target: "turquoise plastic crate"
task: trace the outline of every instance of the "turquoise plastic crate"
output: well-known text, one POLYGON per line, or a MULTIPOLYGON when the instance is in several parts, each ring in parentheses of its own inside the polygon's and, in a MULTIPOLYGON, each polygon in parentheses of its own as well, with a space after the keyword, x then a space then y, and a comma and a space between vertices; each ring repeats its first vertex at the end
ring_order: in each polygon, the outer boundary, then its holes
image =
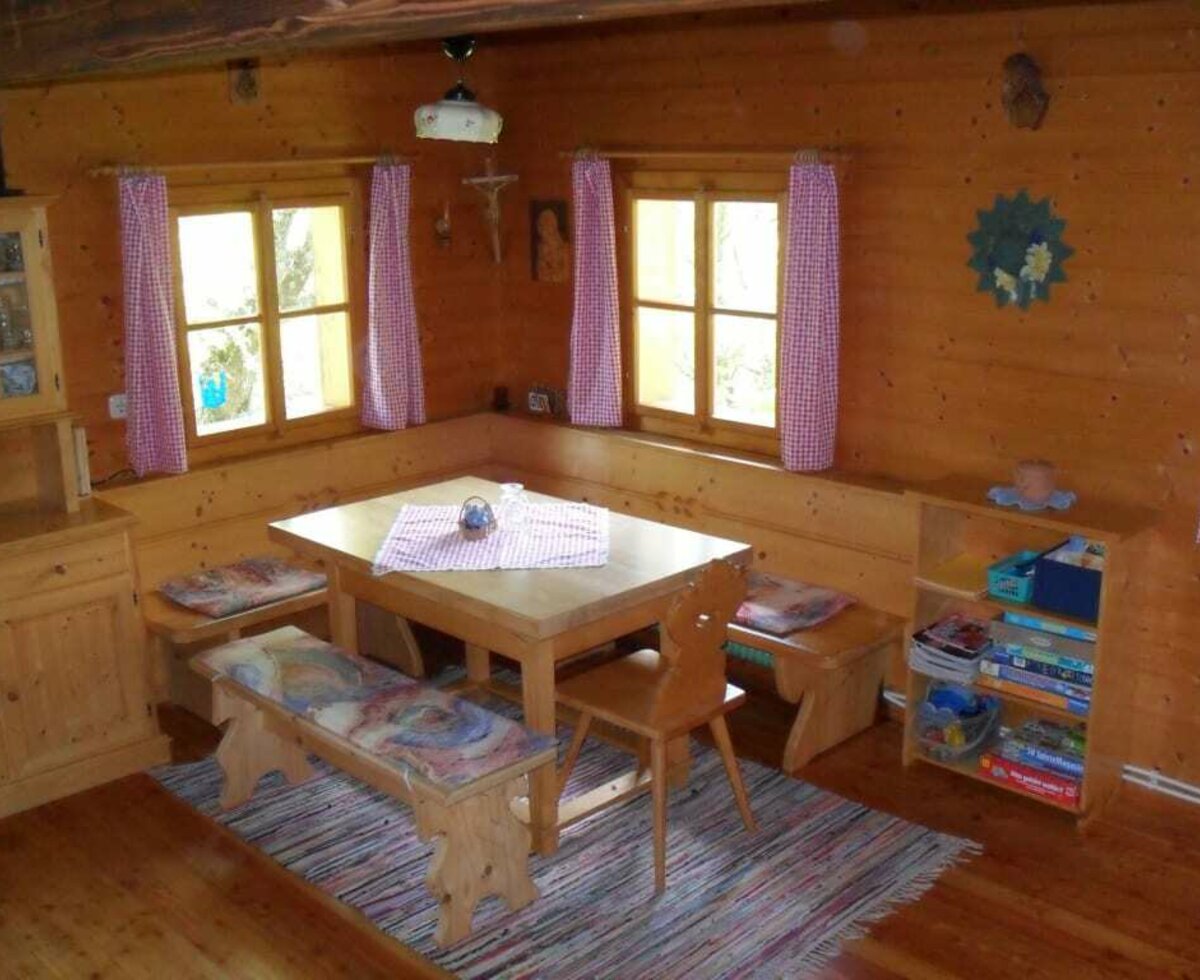
POLYGON ((771 654, 742 644, 730 641, 725 644, 725 650, 730 655, 749 662, 768 668, 773 668, 774 660, 771 654))
POLYGON ((1034 573, 1035 567, 1034 561, 1042 552, 1027 550, 1022 550, 990 566, 987 571, 988 591, 989 595, 1005 601, 1020 603, 1027 603, 1032 599, 1035 577, 1034 573), (1014 569, 1024 564, 1024 574, 1019 573, 1014 569))

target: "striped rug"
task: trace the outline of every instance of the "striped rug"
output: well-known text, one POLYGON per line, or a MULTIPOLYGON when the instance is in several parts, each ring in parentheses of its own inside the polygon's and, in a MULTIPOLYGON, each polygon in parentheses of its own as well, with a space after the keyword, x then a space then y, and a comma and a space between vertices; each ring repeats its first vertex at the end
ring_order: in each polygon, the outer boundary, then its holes
MULTIPOLYGON (((215 759, 161 768, 152 773, 170 792, 224 825, 298 875, 363 913, 379 928, 463 978, 546 978, 553 980, 784 977, 811 975, 871 923, 920 896, 948 867, 979 850, 978 846, 862 806, 746 760, 741 766, 760 831, 752 836, 744 831, 716 752, 695 744, 690 782, 669 797, 668 891, 656 900, 653 887, 650 801, 647 794, 567 828, 556 856, 530 858, 540 899, 514 915, 493 898, 477 909, 472 937, 444 951, 432 943, 438 909, 422 884, 432 847, 417 841, 409 809, 322 764, 319 778, 292 789, 276 773, 264 780, 252 802, 223 814, 217 804, 221 777, 215 759)), ((590 739, 568 786, 568 797, 632 767, 630 756, 590 739)))

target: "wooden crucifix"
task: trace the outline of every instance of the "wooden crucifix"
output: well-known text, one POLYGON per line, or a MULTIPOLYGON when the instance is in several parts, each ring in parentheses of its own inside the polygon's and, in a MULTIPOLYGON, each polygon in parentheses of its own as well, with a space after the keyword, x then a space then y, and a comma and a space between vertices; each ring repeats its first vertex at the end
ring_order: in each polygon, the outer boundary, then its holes
POLYGON ((500 231, 500 211, 499 194, 503 188, 519 180, 516 174, 494 174, 495 165, 493 160, 489 158, 486 165, 487 174, 481 176, 464 178, 463 183, 474 187, 484 195, 485 201, 484 214, 489 230, 493 261, 498 264, 502 261, 500 231))

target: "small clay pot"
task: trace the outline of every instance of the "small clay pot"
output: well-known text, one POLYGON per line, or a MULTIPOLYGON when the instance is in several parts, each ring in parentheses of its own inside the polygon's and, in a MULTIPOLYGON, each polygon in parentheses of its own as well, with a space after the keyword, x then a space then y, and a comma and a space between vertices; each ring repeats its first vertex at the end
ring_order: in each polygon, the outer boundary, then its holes
POLYGON ((1046 504, 1055 490, 1055 466, 1046 460, 1023 460, 1016 464, 1013 475, 1014 487, 1022 499, 1037 504, 1046 504))

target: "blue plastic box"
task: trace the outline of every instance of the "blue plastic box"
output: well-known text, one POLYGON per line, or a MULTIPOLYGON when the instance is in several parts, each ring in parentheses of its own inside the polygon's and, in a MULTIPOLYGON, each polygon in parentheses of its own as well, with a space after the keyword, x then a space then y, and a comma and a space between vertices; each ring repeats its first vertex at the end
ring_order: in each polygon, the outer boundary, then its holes
POLYGON ((1044 557, 1036 561, 1032 604, 1041 609, 1070 616, 1093 623, 1098 620, 1100 593, 1103 573, 1097 569, 1079 567, 1044 557))

